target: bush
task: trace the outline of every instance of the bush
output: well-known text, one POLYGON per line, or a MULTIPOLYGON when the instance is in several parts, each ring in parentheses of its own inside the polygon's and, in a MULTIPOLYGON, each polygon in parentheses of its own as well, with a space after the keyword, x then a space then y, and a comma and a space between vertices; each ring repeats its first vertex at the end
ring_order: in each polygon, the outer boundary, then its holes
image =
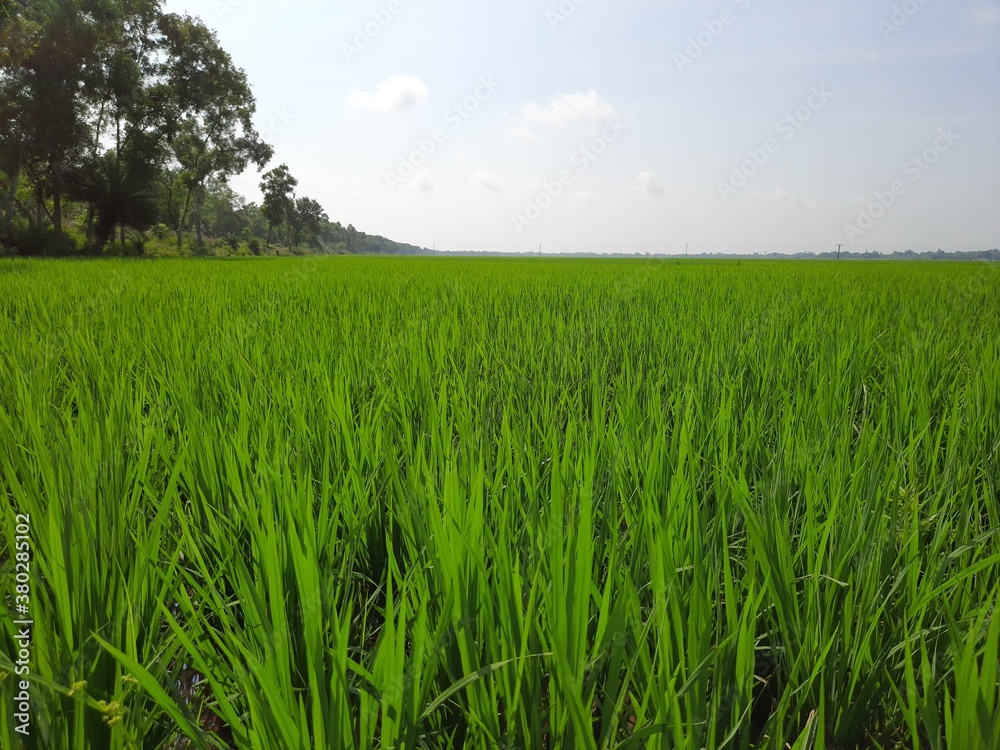
POLYGON ((23 226, 15 228, 12 245, 13 252, 22 255, 53 255, 62 256, 78 254, 84 246, 78 232, 68 233, 60 233, 50 229, 30 228, 23 226))
POLYGON ((199 248, 195 242, 195 253, 200 256, 223 256, 227 254, 229 250, 228 244, 221 239, 213 239, 204 241, 203 245, 199 248))
POLYGON ((139 256, 146 254, 147 245, 149 241, 144 233, 135 233, 127 236, 125 242, 115 241, 108 244, 103 250, 103 254, 116 257, 139 256))
POLYGON ((174 232, 164 224, 160 223, 152 227, 150 231, 154 238, 160 241, 164 241, 173 236, 174 232))
POLYGON ((129 249, 127 245, 117 241, 114 241, 105 246, 102 254, 111 256, 120 257, 126 256, 130 254, 129 249))
POLYGON ((177 257, 179 253, 175 236, 171 234, 167 238, 161 239, 154 234, 146 239, 144 249, 144 254, 153 257, 177 257))

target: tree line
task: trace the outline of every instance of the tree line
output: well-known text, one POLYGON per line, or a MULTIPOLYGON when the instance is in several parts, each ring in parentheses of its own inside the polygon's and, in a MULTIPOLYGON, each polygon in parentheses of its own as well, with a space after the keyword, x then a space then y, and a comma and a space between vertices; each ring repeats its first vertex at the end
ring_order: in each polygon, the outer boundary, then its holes
POLYGON ((284 164, 262 174, 263 204, 247 203, 228 183, 251 166, 263 172, 275 154, 252 124, 257 105, 247 78, 200 19, 163 11, 161 0, 0 0, 0 244, 8 251, 24 254, 143 252, 150 244, 200 252, 216 248, 262 254, 274 244, 303 251, 336 252, 419 252, 418 248, 400 245, 332 222, 317 200, 294 194, 298 183, 284 164))

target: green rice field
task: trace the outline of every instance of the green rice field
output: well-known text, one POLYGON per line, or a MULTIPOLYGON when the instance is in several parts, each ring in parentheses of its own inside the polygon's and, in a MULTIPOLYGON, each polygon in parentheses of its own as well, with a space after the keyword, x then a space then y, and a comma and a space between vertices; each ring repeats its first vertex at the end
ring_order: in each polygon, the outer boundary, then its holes
POLYGON ((0 261, 0 748, 228 748, 770 749, 879 748, 998 750, 1000 741, 1000 268, 972 263, 316 258, 233 261, 0 261), (21 647, 29 652, 30 737, 17 729, 21 647), (30 619, 30 645, 16 638, 30 619))

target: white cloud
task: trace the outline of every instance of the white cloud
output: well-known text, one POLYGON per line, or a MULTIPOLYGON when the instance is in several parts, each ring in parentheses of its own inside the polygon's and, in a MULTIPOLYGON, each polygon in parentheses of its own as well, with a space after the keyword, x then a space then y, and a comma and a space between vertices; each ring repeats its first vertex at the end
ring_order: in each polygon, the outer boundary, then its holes
POLYGON ((404 180, 400 177, 398 182, 394 183, 393 189, 402 188, 409 191, 418 192, 430 193, 435 191, 436 187, 430 171, 425 169, 415 174, 411 178, 404 180))
POLYGON ((351 107, 372 109, 384 111, 398 111, 421 105, 426 104, 429 98, 429 91, 426 85, 416 76, 394 75, 378 85, 375 94, 364 91, 353 90, 350 92, 349 103, 351 107))
POLYGON ((537 141, 539 140, 538 136, 526 128, 520 127, 513 127, 508 129, 508 132, 513 136, 519 139, 527 141, 537 141))
POLYGON ((498 175, 490 170, 482 169, 477 172, 471 179, 471 184, 482 186, 495 191, 503 191, 503 186, 498 175))
POLYGON ((752 192, 753 196, 761 199, 783 203, 791 203, 802 208, 811 208, 819 204, 814 200, 802 198, 796 194, 791 193, 779 187, 776 187, 768 191, 758 190, 752 192))
POLYGON ((644 171, 637 176, 633 182, 632 189, 652 195, 662 194, 666 192, 664 187, 658 176, 649 171, 644 171))
POLYGON ((412 187, 416 190, 422 192, 432 192, 435 190, 435 186, 431 179, 429 170, 424 170, 415 175, 411 182, 412 187))
POLYGON ((560 126, 579 122, 592 123, 616 116, 615 108, 595 91, 591 90, 585 93, 566 94, 562 92, 551 98, 546 107, 535 102, 525 102, 522 106, 517 120, 524 123, 546 126, 560 126))
POLYGON ((984 0, 978 0, 973 11, 973 17, 977 26, 990 28, 996 25, 1000 22, 1000 6, 984 0))

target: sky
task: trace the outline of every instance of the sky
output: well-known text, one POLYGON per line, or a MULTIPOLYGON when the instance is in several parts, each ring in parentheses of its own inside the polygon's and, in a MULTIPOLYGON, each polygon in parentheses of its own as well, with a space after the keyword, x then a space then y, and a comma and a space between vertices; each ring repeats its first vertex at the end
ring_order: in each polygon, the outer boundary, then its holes
MULTIPOLYGON (((705 252, 855 249, 988 249, 1000 246, 1000 0, 495 0, 280 0, 166 0, 167 10, 201 17, 248 76, 258 101, 257 127, 299 180, 298 194, 319 199, 332 219, 371 234, 445 251, 575 252, 705 252)), ((258 201, 260 174, 251 171, 234 179, 235 189, 258 201)))

